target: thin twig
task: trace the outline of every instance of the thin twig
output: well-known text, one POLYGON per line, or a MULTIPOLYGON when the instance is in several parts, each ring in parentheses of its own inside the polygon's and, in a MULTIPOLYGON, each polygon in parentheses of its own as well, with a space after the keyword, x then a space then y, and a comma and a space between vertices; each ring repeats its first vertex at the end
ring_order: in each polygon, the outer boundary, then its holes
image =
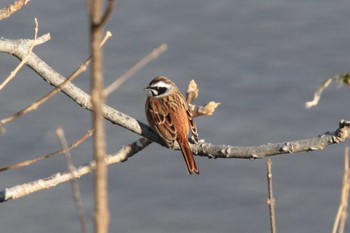
POLYGON ((349 162, 348 147, 345 148, 344 157, 344 168, 343 183, 342 187, 341 198, 336 217, 333 226, 332 233, 344 233, 345 225, 346 220, 347 216, 348 201, 349 191, 350 186, 349 183, 349 162))
POLYGON ((319 87, 314 94, 314 99, 305 103, 305 108, 309 109, 310 108, 315 106, 318 104, 321 97, 322 93, 332 82, 336 82, 338 85, 345 84, 349 86, 350 78, 350 73, 343 73, 345 74, 337 75, 324 81, 319 87))
POLYGON ((344 233, 345 231, 345 225, 348 213, 348 206, 349 188, 350 188, 349 181, 349 160, 348 147, 345 148, 344 157, 344 172, 343 189, 342 191, 343 195, 342 202, 343 208, 342 212, 339 226, 338 233, 344 233))
POLYGON ((81 143, 84 141, 93 134, 94 130, 92 129, 90 129, 90 130, 76 141, 68 146, 66 147, 68 148, 58 150, 49 154, 44 155, 28 160, 18 163, 13 164, 0 168, 0 172, 2 172, 13 169, 22 167, 27 166, 34 163, 38 162, 45 159, 51 158, 60 154, 65 153, 70 150, 76 147, 81 143))
MULTIPOLYGON (((86 216, 83 204, 81 199, 81 195, 79 185, 77 179, 73 179, 69 182, 71 182, 73 197, 74 203, 75 203, 81 227, 83 233, 88 233, 88 229, 87 225, 86 216)), ((73 163, 72 157, 69 151, 67 150, 68 146, 67 141, 64 134, 64 130, 61 127, 56 129, 56 134, 58 137, 61 144, 63 150, 66 150, 65 155, 68 170, 72 175, 76 169, 73 163)))
POLYGON ((275 200, 273 195, 272 178, 272 171, 271 166, 272 164, 271 159, 268 159, 266 163, 267 163, 267 172, 268 190, 268 198, 267 202, 269 209, 270 217, 270 221, 271 233, 275 233, 277 232, 276 229, 275 210, 275 200))
MULTIPOLYGON (((20 198, 41 190, 49 189, 57 185, 71 180, 79 178, 84 175, 94 172, 95 168, 95 161, 93 161, 76 169, 73 173, 69 172, 55 174, 48 177, 31 182, 19 185, 0 191, 0 202, 3 202, 20 198)), ((149 145, 151 141, 145 138, 140 138, 139 140, 131 144, 123 146, 116 154, 112 155, 108 155, 106 158, 106 163, 108 165, 122 162, 126 160, 134 155, 149 145)))
POLYGON ((29 48, 27 53, 20 63, 10 74, 0 85, 0 90, 1 90, 15 77, 18 72, 24 65, 27 62, 28 58, 31 53, 33 49, 36 44, 37 36, 39 27, 37 18, 36 17, 34 21, 35 23, 34 34, 34 38, 32 43, 29 48))
POLYGON ((16 1, 15 1, 10 5, 5 8, 1 9, 0 10, 0 20, 2 20, 11 16, 12 14, 20 9, 30 1, 31 0, 18 0, 16 1))
MULTIPOLYGON (((105 9, 103 14, 98 21, 94 22, 94 26, 100 28, 104 27, 105 25, 108 21, 112 15, 112 13, 115 7, 117 0, 108 0, 108 2, 105 9)), ((92 17, 93 12, 94 8, 93 10, 94 4, 93 6, 92 1, 87 1, 88 9, 89 9, 90 17, 92 17)))
MULTIPOLYGON (((52 90, 46 94, 30 105, 23 109, 8 117, 1 120, 0 122, 0 126, 1 126, 12 121, 19 117, 36 109, 50 98, 62 90, 67 83, 69 83, 77 77, 83 72, 84 72, 91 61, 91 56, 83 63, 66 79, 52 90)), ((105 36, 102 40, 100 46, 103 46, 107 40, 111 37, 111 33, 107 32, 105 36)), ((34 39, 33 44, 35 41, 34 39)))
POLYGON ((153 60, 157 58, 163 53, 167 50, 168 47, 167 44, 162 43, 159 47, 155 49, 146 56, 144 58, 134 65, 123 74, 115 81, 107 87, 105 88, 104 92, 107 97, 109 95, 114 91, 124 82, 131 77, 146 65, 153 60))
POLYGON ((99 25, 99 27, 102 27, 107 23, 111 16, 114 8, 115 8, 116 2, 116 0, 108 0, 107 6, 105 11, 102 17, 101 18, 99 25))

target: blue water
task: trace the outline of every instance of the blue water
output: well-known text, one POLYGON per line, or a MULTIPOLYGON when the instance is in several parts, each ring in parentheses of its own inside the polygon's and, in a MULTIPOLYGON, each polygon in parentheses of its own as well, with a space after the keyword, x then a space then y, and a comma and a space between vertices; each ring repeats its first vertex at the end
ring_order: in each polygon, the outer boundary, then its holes
MULTIPOLYGON (((202 104, 214 100, 222 103, 214 116, 197 119, 200 137, 211 143, 247 146, 308 138, 336 129, 340 118, 350 120, 349 107, 350 91, 344 87, 338 89, 333 85, 326 90, 319 106, 310 110, 304 110, 304 102, 311 99, 316 88, 324 79, 349 71, 350 8, 348 1, 282 1, 242 1, 218 0, 162 1, 158 0, 140 1, 118 1, 116 12, 105 28, 112 31, 113 36, 105 47, 105 83, 109 84, 140 59, 162 43, 168 43, 169 50, 128 81, 108 98, 108 103, 123 112, 145 122, 144 109, 145 94, 142 90, 155 75, 167 75, 184 91, 188 82, 195 78, 201 92, 195 103, 202 104)), ((266 203, 267 193, 265 160, 249 161, 234 159, 209 160, 203 157, 196 157, 201 176, 187 176, 181 153, 169 151, 157 145, 152 145, 125 163, 109 166, 109 206, 111 214, 110 232, 269 232, 269 217, 266 203)), ((344 143, 328 147, 324 151, 272 157, 277 228, 278 232, 330 232, 339 203, 343 168, 344 143)), ((53 39, 33 50, 60 74, 69 75, 89 54, 88 16, 85 1, 60 1, 48 0, 44 2, 32 1, 20 11, 0 24, 1 36, 7 38, 33 38, 34 16, 39 20, 40 34, 51 33, 53 39)), ((61 147, 55 135, 55 128, 62 126, 69 142, 74 141, 89 129, 91 121, 90 112, 82 109, 63 94, 59 94, 37 110, 6 125, 6 134, 0 139, 1 165, 6 165, 51 152, 61 147)), ((2 204, 0 223, 2 232, 81 232, 70 189, 70 183, 2 204)), ((8 116, 36 100, 52 88, 27 67, 0 93, 1 118, 8 116)), ((58 157, 24 168, 1 173, 1 189, 48 176, 66 169, 63 157, 58 157)), ((122 145, 135 141, 138 136, 107 122, 108 152, 115 153, 122 145)), ((79 180, 91 232, 93 212, 93 177, 89 175, 79 180)), ((90 139, 72 152, 76 167, 92 159, 90 139)), ((7 54, 0 54, 2 80, 19 62, 7 54)), ((89 74, 85 73, 73 83, 85 90, 89 91, 89 74)))

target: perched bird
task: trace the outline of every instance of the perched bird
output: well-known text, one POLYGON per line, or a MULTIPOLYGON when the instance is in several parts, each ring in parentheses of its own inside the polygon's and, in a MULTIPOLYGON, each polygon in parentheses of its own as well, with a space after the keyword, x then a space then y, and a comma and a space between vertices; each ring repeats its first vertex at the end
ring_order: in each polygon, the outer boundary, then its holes
POLYGON ((198 135, 196 126, 193 120, 191 111, 185 99, 174 82, 163 76, 158 76, 153 79, 145 89, 148 93, 148 97, 145 104, 145 110, 147 119, 150 126, 167 144, 170 148, 174 148, 174 142, 177 141, 179 145, 183 155, 187 168, 189 174, 195 173, 199 174, 199 172, 192 152, 189 145, 188 136, 189 130, 191 130, 194 141, 198 143, 198 135))

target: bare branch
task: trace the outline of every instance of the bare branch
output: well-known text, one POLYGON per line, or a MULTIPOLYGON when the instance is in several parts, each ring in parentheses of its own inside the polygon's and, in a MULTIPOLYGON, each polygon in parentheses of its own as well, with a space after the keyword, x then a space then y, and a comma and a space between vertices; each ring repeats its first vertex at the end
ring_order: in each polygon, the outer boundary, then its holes
POLYGON ((273 195, 272 178, 272 170, 271 168, 272 164, 271 159, 268 159, 267 162, 267 171, 268 189, 268 198, 267 202, 269 209, 270 217, 270 221, 271 233, 275 233, 277 232, 276 229, 275 210, 275 200, 273 195))
MULTIPOLYGON (((20 198, 41 190, 48 189, 56 186, 62 183, 75 179, 79 178, 84 175, 94 172, 96 166, 94 161, 82 166, 71 172, 58 173, 48 177, 31 182, 19 185, 0 191, 0 202, 3 202, 20 198)), ((139 152, 151 143, 151 141, 145 138, 140 138, 139 140, 131 144, 124 146, 114 155, 110 155, 106 157, 106 164, 110 164, 119 163, 124 161, 128 158, 139 152)))
POLYGON ((134 75, 142 68, 146 65, 153 60, 157 58, 164 52, 167 50, 167 44, 162 44, 157 48, 155 49, 145 57, 129 69, 123 74, 115 81, 107 87, 104 91, 106 96, 110 95, 114 90, 115 90, 123 83, 128 79, 134 75))
MULTIPOLYGON (((196 145, 192 145, 192 150, 195 152, 198 146, 197 154, 199 152, 206 156, 230 158, 235 158, 256 159, 277 154, 294 153, 302 151, 309 151, 321 149, 328 145, 341 142, 349 138, 350 128, 350 121, 341 121, 337 130, 333 133, 325 134, 315 138, 305 140, 276 144, 271 144, 254 147, 224 147, 228 149, 222 151, 219 146, 203 143, 196 145), (215 152, 209 153, 216 148, 218 151, 216 156, 215 152)), ((43 189, 47 189, 58 184, 62 183, 74 178, 77 178, 92 171, 95 167, 95 163, 92 162, 87 165, 81 167, 74 171, 74 176, 70 173, 57 174, 50 177, 26 184, 16 186, 0 192, 0 202, 15 199, 43 189)), ((124 161, 144 148, 149 145, 151 141, 142 137, 140 140, 132 144, 125 146, 114 156, 109 156, 105 159, 107 164, 118 163, 124 161)))
MULTIPOLYGON (((93 122, 93 126, 95 129, 93 144, 95 164, 96 163, 94 175, 95 212, 94 217, 94 223, 95 233, 107 233, 108 231, 109 220, 108 197, 108 174, 107 176, 108 168, 105 159, 106 153, 105 126, 103 116, 103 106, 105 102, 103 70, 103 52, 99 45, 99 42, 103 31, 102 12, 103 0, 91 0, 90 3, 91 8, 90 23, 90 45, 92 57, 91 76, 91 95, 93 122)), ((110 15, 112 9, 107 10, 106 15, 110 15)), ((114 2, 113 0, 108 3, 114 2)), ((110 3, 108 7, 111 7, 110 3)))
MULTIPOLYGON (((78 67, 68 78, 58 85, 52 90, 36 101, 32 104, 14 114, 13 115, 3 119, 0 122, 0 126, 1 126, 19 117, 36 109, 50 98, 62 90, 64 85, 65 85, 73 80, 86 70, 87 66, 90 64, 91 60, 91 55, 87 60, 78 67)), ((111 33, 107 32, 105 36, 102 40, 100 46, 103 46, 107 40, 111 37, 111 33)), ((33 44, 35 41, 37 40, 33 40, 33 44)))
MULTIPOLYGON (((251 147, 241 147, 222 145, 215 145, 208 143, 201 142, 196 145, 191 145, 192 151, 196 154, 212 158, 232 158, 255 159, 278 154, 288 154, 306 151, 321 150, 329 145, 339 143, 349 139, 350 134, 348 121, 341 121, 339 128, 333 132, 324 134, 320 136, 303 140, 292 141, 251 147)), ((159 136, 152 131, 147 125, 105 104, 102 111, 105 118, 112 123, 116 124, 166 147, 166 146, 159 136)), ((66 79, 54 70, 32 52, 27 63, 29 67, 39 74, 44 80, 55 86, 60 84, 66 79)), ((91 110, 92 108, 89 95, 71 83, 67 83, 61 90, 69 97, 84 108, 91 110)), ((12 48, 11 53, 20 58, 24 56, 20 49, 16 49, 12 48)), ((3 50, 2 44, 4 40, 0 38, 0 51, 3 50)), ((15 43, 14 41, 6 40, 8 44, 15 43)), ((18 47, 18 41, 16 41, 17 47, 18 47)))
POLYGON ((29 48, 27 53, 20 63, 10 74, 0 85, 0 90, 2 90, 15 76, 18 72, 23 66, 26 62, 30 53, 31 53, 33 49, 36 44, 37 37, 39 25, 38 24, 37 18, 35 18, 35 21, 34 38, 29 48))
POLYGON ((305 108, 308 108, 306 109, 313 107, 317 105, 321 97, 322 92, 333 82, 336 82, 338 85, 345 84, 349 86, 350 86, 350 73, 344 73, 346 74, 338 75, 337 75, 324 81, 316 91, 314 95, 314 99, 311 101, 305 103, 305 108))
MULTIPOLYGON (((103 113, 105 118, 115 124, 117 124, 134 132, 138 134, 146 137, 155 139, 162 144, 160 137, 155 134, 148 126, 138 121, 133 118, 114 109, 106 105, 103 108, 103 113)), ((31 53, 27 61, 27 65, 42 77, 45 81, 54 86, 58 86, 67 79, 63 76, 58 73, 52 68, 37 56, 33 53, 31 53)), ((85 92, 73 84, 69 82, 62 87, 62 92, 64 93, 78 104, 87 109, 91 111, 92 109, 92 105, 90 100, 90 96, 85 92)), ((0 38, 0 51, 6 52, 12 54, 20 59, 24 57, 24 52, 22 48, 26 46, 31 40, 8 40, 0 38)))
POLYGON ((332 233, 344 233, 345 225, 346 220, 347 216, 348 201, 349 191, 350 186, 349 181, 349 160, 348 147, 345 148, 344 157, 344 168, 343 183, 341 195, 341 198, 338 210, 334 223, 332 231, 332 233))
MULTIPOLYGON (((256 147, 231 147, 231 149, 222 151, 218 148, 218 157, 239 158, 252 159, 261 158, 277 154, 305 151, 315 150, 316 146, 323 145, 323 147, 332 144, 342 142, 346 136, 346 134, 350 132, 349 128, 350 122, 341 121, 339 128, 332 134, 322 135, 316 138, 285 143, 264 145, 256 147), (291 145, 300 145, 302 148, 295 148, 291 145), (252 156, 249 152, 253 154, 253 150, 258 156, 252 156), (238 153, 233 152, 237 149, 238 153), (290 151, 286 150, 288 147, 290 151), (228 154, 224 156, 225 152, 228 154)), ((0 192, 0 202, 2 202, 19 198, 37 191, 50 188, 59 184, 92 172, 95 166, 94 161, 81 167, 74 171, 74 176, 70 173, 57 174, 50 177, 29 183, 12 187, 0 192)), ((134 143, 123 147, 116 155, 111 156, 107 156, 106 161, 107 164, 119 163, 124 161, 128 158, 142 150, 152 142, 146 138, 142 138, 134 143)), ((194 152, 197 146, 207 156, 211 156, 210 152, 212 148, 220 147, 221 146, 209 145, 205 143, 201 143, 198 145, 191 145, 194 152)))
POLYGON ((70 150, 76 147, 81 143, 84 141, 93 134, 94 130, 92 129, 90 129, 90 130, 76 141, 68 146, 67 147, 67 148, 56 151, 49 154, 43 155, 29 160, 23 161, 19 163, 11 164, 11 165, 0 168, 0 172, 2 172, 13 169, 22 167, 27 166, 34 163, 38 162, 45 159, 51 158, 60 154, 65 153, 70 150))
POLYGON ((107 6, 105 11, 99 23, 99 27, 103 27, 108 21, 112 14, 113 10, 114 9, 116 4, 116 0, 108 0, 107 6))
POLYGON ((5 8, 1 9, 0 10, 0 20, 2 20, 11 16, 12 14, 20 9, 30 1, 31 0, 18 0, 16 1, 15 1, 10 5, 5 8))
MULTIPOLYGON (((83 233, 88 233, 88 229, 87 225, 86 216, 83 204, 82 203, 79 185, 78 181, 76 179, 72 179, 71 182, 73 197, 74 203, 75 203, 78 214, 81 227, 83 233)), ((63 150, 66 150, 65 155, 68 170, 72 175, 76 169, 73 163, 72 157, 69 151, 67 150, 68 146, 67 141, 64 134, 64 130, 61 128, 56 128, 56 133, 60 141, 63 150)))
MULTIPOLYGON (((21 60, 23 60, 25 56, 28 52, 28 50, 33 42, 33 39, 16 39, 18 40, 7 39, 0 37, 0 51, 3 52, 8 53, 15 56, 21 60)), ((51 39, 51 37, 50 32, 39 37, 35 40, 35 46, 42 44, 46 42, 51 39)), ((28 59, 28 61, 32 59, 30 55, 28 59)), ((35 53, 31 53, 31 55, 33 54, 35 53)))
POLYGON ((348 154, 349 147, 347 147, 345 148, 344 157, 344 175, 343 180, 342 197, 341 202, 342 210, 340 222, 338 230, 338 233, 344 233, 345 231, 345 225, 348 213, 348 205, 349 191, 350 187, 349 180, 350 176, 349 175, 349 152, 348 154))
POLYGON ((191 148, 193 152, 202 156, 208 156, 214 158, 230 158, 253 159, 259 159, 274 155, 283 154, 292 154, 300 152, 306 152, 318 150, 323 150, 326 146, 339 143, 350 139, 350 121, 341 120, 339 124, 339 128, 332 132, 328 132, 313 138, 306 139, 287 142, 275 143, 270 143, 263 145, 251 147, 241 147, 222 145, 215 145, 208 143, 202 142, 196 145, 191 144, 191 148))

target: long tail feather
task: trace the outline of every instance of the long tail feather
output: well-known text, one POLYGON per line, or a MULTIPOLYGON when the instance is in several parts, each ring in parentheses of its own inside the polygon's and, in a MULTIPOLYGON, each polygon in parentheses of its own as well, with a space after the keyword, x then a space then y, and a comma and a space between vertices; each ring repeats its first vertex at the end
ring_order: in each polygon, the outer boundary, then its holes
POLYGON ((178 141, 180 147, 185 161, 188 172, 191 175, 193 173, 199 174, 199 170, 197 167, 193 154, 187 141, 187 140, 185 141, 178 141))

